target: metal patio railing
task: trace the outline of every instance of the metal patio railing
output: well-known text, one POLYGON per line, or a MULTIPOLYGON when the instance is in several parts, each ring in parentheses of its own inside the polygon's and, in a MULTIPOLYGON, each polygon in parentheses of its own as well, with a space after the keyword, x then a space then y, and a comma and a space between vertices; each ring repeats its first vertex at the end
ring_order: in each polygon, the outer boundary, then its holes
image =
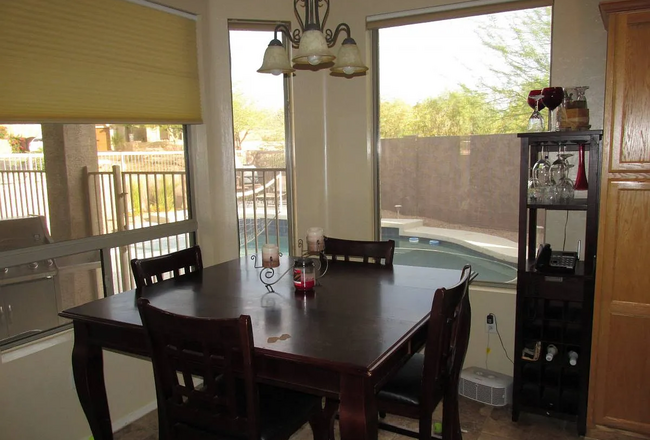
MULTIPOLYGON (((100 162, 99 171, 85 171, 88 185, 89 203, 87 207, 94 235, 99 235, 189 219, 187 185, 182 152, 144 153, 100 152, 97 157, 100 162), (155 167, 160 169, 151 171, 138 169, 155 167)), ((236 168, 236 192, 239 223, 240 253, 246 255, 259 252, 263 243, 277 243, 285 253, 288 249, 287 185, 286 168, 236 168)), ((0 155, 0 219, 33 215, 44 215, 50 227, 47 185, 42 153, 0 155)), ((114 263, 117 274, 116 285, 125 290, 131 287, 128 260, 156 255, 176 249, 181 249, 189 244, 189 236, 162 238, 123 250, 114 263)))
POLYGON ((288 252, 287 191, 286 168, 250 169, 237 168, 236 173, 237 197, 239 229, 240 254, 247 256, 252 253, 258 253, 264 243, 277 243, 283 252, 288 252))
POLYGON ((4 219, 34 215, 44 216, 47 220, 49 230, 49 207, 47 201, 47 188, 44 171, 14 169, 16 170, 0 170, 0 219, 4 219))

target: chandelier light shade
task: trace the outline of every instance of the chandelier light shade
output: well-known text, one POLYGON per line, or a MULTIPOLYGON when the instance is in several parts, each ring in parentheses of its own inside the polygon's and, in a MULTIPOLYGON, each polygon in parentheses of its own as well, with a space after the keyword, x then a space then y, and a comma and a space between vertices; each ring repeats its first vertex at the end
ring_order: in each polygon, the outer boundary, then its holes
POLYGON ((278 75, 282 73, 288 74, 294 72, 295 70, 289 62, 286 50, 282 44, 278 39, 271 40, 271 42, 265 52, 262 66, 256 71, 260 73, 270 73, 274 75, 278 75))
POLYGON ((333 61, 336 58, 329 48, 326 39, 322 32, 316 29, 305 31, 302 36, 300 44, 296 56, 291 60, 296 64, 304 64, 317 65, 333 61))
POLYGON ((274 38, 269 44, 264 55, 263 63, 258 72, 275 74, 286 73, 291 73, 295 71, 289 62, 287 51, 278 38, 278 33, 283 33, 297 51, 292 61, 296 65, 306 65, 317 66, 331 63, 336 60, 330 71, 349 76, 369 70, 362 61, 359 49, 351 35, 350 27, 345 23, 338 24, 334 31, 330 29, 324 29, 329 14, 330 0, 294 0, 294 12, 300 28, 291 31, 287 25, 281 23, 275 27, 274 38), (335 45, 340 32, 345 32, 347 36, 344 40, 336 57, 330 49, 335 45), (299 3, 304 9, 304 20, 298 11, 299 3), (325 7, 325 12, 321 22, 319 9, 325 7))
POLYGON ((354 40, 350 38, 346 38, 343 42, 336 58, 336 61, 334 65, 330 70, 334 73, 342 73, 346 75, 352 75, 356 73, 362 73, 367 71, 369 69, 363 63, 359 49, 354 40))

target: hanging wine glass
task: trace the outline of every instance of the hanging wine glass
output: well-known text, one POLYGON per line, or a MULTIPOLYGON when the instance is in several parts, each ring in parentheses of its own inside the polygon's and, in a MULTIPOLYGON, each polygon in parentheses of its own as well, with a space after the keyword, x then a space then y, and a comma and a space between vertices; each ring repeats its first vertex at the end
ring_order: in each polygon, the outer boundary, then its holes
POLYGON ((529 169, 529 175, 527 189, 527 197, 529 203, 538 203, 538 197, 540 197, 539 190, 536 183, 535 178, 534 180, 532 169, 529 169))
POLYGON ((568 168, 566 160, 562 156, 562 145, 559 143, 557 157, 555 161, 551 165, 550 169, 551 179, 553 184, 558 185, 561 180, 568 175, 568 168))
POLYGON ((568 176, 564 176, 556 186, 560 203, 565 204, 571 203, 574 198, 575 191, 574 188, 574 183, 568 176))
POLYGON ((544 131, 545 126, 543 117, 540 111, 546 107, 542 102, 542 92, 540 89, 530 90, 527 100, 528 105, 533 109, 533 113, 531 115, 528 120, 527 130, 535 132, 540 131, 544 131))
POLYGON ((551 164, 546 153, 543 144, 541 150, 541 155, 532 168, 533 178, 534 184, 538 195, 537 200, 538 202, 549 203, 549 188, 552 188, 550 170, 551 164))
POLYGON ((549 131, 558 131, 559 127, 557 121, 557 116, 555 110, 562 104, 564 96, 564 92, 562 87, 548 87, 543 89, 542 90, 542 101, 545 106, 549 109, 549 131))

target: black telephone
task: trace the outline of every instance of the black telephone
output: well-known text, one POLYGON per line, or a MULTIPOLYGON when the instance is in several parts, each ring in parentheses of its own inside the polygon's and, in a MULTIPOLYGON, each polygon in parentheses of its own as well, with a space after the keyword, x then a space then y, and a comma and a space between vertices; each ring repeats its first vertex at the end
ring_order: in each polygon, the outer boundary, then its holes
POLYGON ((574 252, 552 251, 552 250, 549 244, 542 244, 539 248, 535 265, 535 269, 540 272, 553 273, 574 273, 578 258, 578 253, 574 252))

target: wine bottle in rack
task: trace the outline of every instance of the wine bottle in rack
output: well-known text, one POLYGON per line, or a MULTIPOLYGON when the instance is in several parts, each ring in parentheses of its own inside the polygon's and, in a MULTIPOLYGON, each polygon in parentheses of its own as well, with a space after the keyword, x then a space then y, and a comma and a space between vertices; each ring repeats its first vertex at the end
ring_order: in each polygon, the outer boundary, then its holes
POLYGON ((577 352, 572 350, 568 352, 569 362, 570 365, 573 366, 577 365, 578 357, 579 357, 577 352))
POLYGON ((547 345, 546 361, 551 362, 558 352, 558 350, 556 346, 552 344, 547 345))

